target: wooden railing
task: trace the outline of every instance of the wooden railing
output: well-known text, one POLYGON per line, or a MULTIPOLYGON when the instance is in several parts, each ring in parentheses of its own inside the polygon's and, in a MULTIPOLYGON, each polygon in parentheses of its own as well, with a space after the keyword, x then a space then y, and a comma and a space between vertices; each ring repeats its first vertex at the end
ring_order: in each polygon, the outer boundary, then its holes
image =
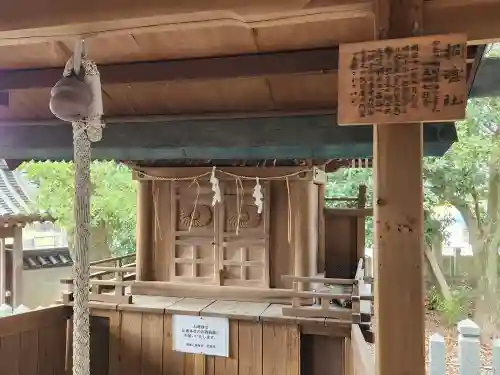
POLYGON ((287 275, 282 276, 283 281, 292 281, 293 294, 291 307, 283 307, 282 311, 283 315, 292 316, 297 316, 311 318, 328 318, 335 319, 357 323, 361 323, 362 319, 360 305, 360 300, 373 300, 373 296, 369 295, 360 295, 359 290, 359 281, 355 279, 343 279, 316 277, 306 277, 287 275), (348 302, 345 307, 331 303, 332 301, 343 302, 348 302), (335 291, 332 287, 341 287, 341 292, 335 291), (313 303, 310 302, 312 298, 313 303))
POLYGON ((69 373, 67 332, 69 319, 71 311, 64 306, 55 306, 26 312, 15 315, 0 318, 0 374, 5 375, 36 374, 64 375, 69 373))
POLYGON ((353 324, 351 331, 351 355, 352 371, 353 375, 375 375, 375 358, 373 353, 369 345, 365 340, 364 336, 358 324, 353 324))
POLYGON ((284 307, 282 311, 283 315, 313 318, 327 318, 352 321, 352 323, 361 324, 368 329, 371 318, 371 303, 364 302, 362 307, 362 301, 373 301, 373 295, 366 292, 370 289, 366 287, 364 277, 365 273, 364 268, 364 258, 359 258, 358 265, 353 279, 327 278, 321 276, 313 277, 309 277, 286 275, 282 276, 283 281, 292 281, 292 287, 294 295, 292 298, 292 307, 284 307), (304 300, 306 298, 313 298, 313 305, 304 300), (340 302, 345 302, 343 307, 340 302))
MULTIPOLYGON (((131 303, 131 295, 126 293, 126 288, 132 284, 136 276, 136 266, 135 259, 136 253, 116 257, 108 258, 90 263, 90 301, 118 303, 131 303)), ((63 296, 63 303, 69 303, 72 301, 73 287, 73 279, 64 279, 60 281, 68 287, 63 296)))

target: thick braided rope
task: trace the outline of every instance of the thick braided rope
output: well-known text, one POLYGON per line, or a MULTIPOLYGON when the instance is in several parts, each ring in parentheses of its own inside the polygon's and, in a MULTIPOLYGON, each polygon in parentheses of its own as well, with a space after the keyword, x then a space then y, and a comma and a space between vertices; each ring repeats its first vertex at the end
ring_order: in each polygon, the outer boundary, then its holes
MULTIPOLYGON (((73 272, 74 286, 73 329, 73 375, 90 375, 90 317, 88 304, 89 300, 89 260, 90 224, 90 176, 91 154, 91 142, 100 141, 102 134, 102 124, 100 119, 102 114, 94 114, 90 118, 72 123, 73 129, 74 160, 75 170, 75 190, 74 213, 75 226, 74 241, 74 261, 73 272)), ((86 75, 98 75, 99 73, 95 64, 87 60, 83 60, 82 64, 86 75)), ((73 62, 69 61, 65 70, 66 75, 73 62)))
POLYGON ((81 122, 73 122, 73 133, 75 173, 75 191, 74 214, 75 223, 74 258, 73 274, 74 282, 73 333, 73 375, 90 375, 90 323, 88 303, 89 299, 89 261, 88 254, 90 234, 90 196, 89 192, 91 143, 85 131, 85 124, 81 122))

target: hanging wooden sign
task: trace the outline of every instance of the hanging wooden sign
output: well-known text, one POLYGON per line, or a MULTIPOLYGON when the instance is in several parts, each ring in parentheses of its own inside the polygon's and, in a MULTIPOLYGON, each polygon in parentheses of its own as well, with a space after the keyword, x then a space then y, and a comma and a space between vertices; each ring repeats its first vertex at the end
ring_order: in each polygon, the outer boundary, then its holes
POLYGON ((467 100, 466 53, 466 35, 457 34, 430 36, 340 45, 339 53, 338 125, 353 125, 391 123, 443 121, 464 119, 467 100))

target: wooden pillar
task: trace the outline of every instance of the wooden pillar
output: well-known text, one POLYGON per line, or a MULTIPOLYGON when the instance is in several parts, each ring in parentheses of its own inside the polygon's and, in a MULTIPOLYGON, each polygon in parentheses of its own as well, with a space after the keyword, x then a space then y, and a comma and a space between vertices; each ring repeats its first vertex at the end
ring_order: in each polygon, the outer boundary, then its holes
POLYGON ((23 279, 22 275, 23 271, 23 244, 22 227, 16 227, 14 231, 12 259, 13 259, 12 263, 13 265, 12 269, 13 271, 12 275, 13 279, 12 288, 12 304, 13 308, 14 308, 22 304, 23 284, 23 279))
MULTIPOLYGON (((365 252, 365 245, 366 241, 365 234, 365 228, 366 216, 362 215, 357 216, 356 229, 356 258, 358 262, 360 258, 364 258, 365 252)), ((358 189, 358 208, 366 208, 366 193, 367 189, 365 185, 360 185, 358 189)))
MULTIPOLYGON (((374 227, 375 283, 375 314, 377 321, 376 344, 376 375, 399 375, 404 374, 425 375, 423 268, 423 190, 422 177, 423 135, 421 123, 405 123, 374 125, 374 227)), ((417 36, 422 29, 423 13, 423 0, 376 0, 375 5, 376 20, 375 35, 381 39, 417 36)))
POLYGON ((153 206, 152 181, 144 180, 138 180, 137 193, 136 235, 136 260, 137 280, 144 281, 152 281, 153 267, 153 226, 153 206))
POLYGON ((390 125, 379 125, 375 126, 374 149, 376 156, 376 167, 375 242, 376 256, 375 279, 375 313, 377 321, 376 345, 378 375, 391 375, 404 374, 425 375, 424 332, 423 256, 423 197, 422 174, 422 124, 390 125))
POLYGON ((6 270, 7 272, 6 257, 5 240, 4 238, 0 238, 0 305, 5 304, 6 284, 6 270))
POLYGON ((325 185, 322 184, 318 186, 318 273, 326 272, 326 238, 325 215, 324 211, 325 205, 325 185))
POLYGON ((308 254, 307 273, 308 276, 316 276, 318 273, 318 206, 318 185, 310 181, 307 186, 308 201, 307 206, 307 214, 308 216, 306 225, 308 232, 308 245, 307 250, 308 254))
POLYGON ((308 181, 295 181, 290 184, 290 190, 292 206, 292 213, 291 211, 293 225, 292 228, 292 241, 294 256, 294 276, 307 276, 308 262, 308 254, 309 242, 308 238, 309 234, 308 225, 308 207, 309 203, 308 194, 308 181))

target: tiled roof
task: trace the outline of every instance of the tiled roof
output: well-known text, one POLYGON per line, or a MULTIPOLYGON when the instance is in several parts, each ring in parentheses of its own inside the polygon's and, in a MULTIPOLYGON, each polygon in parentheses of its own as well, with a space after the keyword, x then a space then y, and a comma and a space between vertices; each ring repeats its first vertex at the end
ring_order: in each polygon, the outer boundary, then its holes
POLYGON ((0 158, 0 225, 4 226, 8 226, 28 223, 36 221, 48 221, 52 220, 48 214, 38 212, 34 209, 34 205, 30 198, 29 191, 29 184, 19 172, 10 170, 4 160, 0 158))
POLYGON ((29 270, 42 269, 58 267, 68 267, 73 265, 73 261, 70 254, 69 250, 66 246, 65 248, 42 249, 34 250, 23 250, 23 270, 29 270))

